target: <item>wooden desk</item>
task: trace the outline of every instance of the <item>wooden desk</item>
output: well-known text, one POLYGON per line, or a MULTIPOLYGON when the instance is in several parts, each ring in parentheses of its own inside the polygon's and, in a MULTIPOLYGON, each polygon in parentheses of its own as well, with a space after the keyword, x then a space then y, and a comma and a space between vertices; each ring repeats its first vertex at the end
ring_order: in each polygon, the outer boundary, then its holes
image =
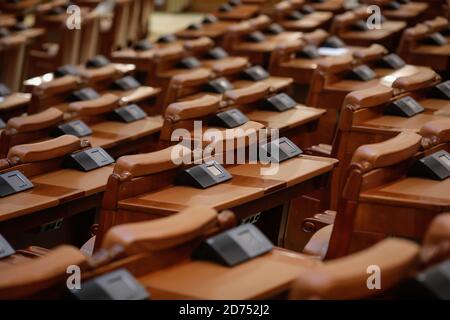
POLYGON ((355 231, 359 231, 386 234, 394 236, 401 236, 415 239, 419 241, 422 239, 429 224, 433 217, 442 212, 450 210, 450 178, 442 181, 437 181, 414 177, 406 177, 397 181, 368 190, 364 192, 360 195, 360 204, 358 207, 357 216, 355 224, 355 231), (393 231, 394 225, 396 232, 393 231))
POLYGON ((333 13, 324 11, 317 11, 306 15, 302 18, 298 20, 285 20, 280 22, 280 25, 287 30, 301 31, 306 32, 313 31, 318 28, 322 28, 323 27, 330 22, 333 17, 333 13))
POLYGON ((206 261, 185 261, 175 265, 138 278, 139 282, 150 291, 154 299, 261 299, 267 299, 287 292, 292 281, 296 279, 305 268, 312 268, 320 265, 319 260, 314 260, 307 256, 286 251, 275 247, 272 252, 231 268, 206 261))
POLYGON ((89 231, 91 226, 95 221, 95 212, 100 206, 103 193, 106 187, 107 180, 113 169, 113 164, 88 172, 83 172, 71 169, 63 169, 36 176, 29 179, 36 186, 32 189, 9 196, 0 199, 0 233, 7 237, 14 247, 26 247, 30 245, 39 245, 51 247, 63 243, 71 243, 80 246, 90 237, 89 231), (61 228, 47 232, 39 232, 41 226, 60 219, 64 219, 61 228))
POLYGON ((245 20, 250 18, 254 16, 259 12, 260 8, 258 5, 238 5, 231 10, 227 12, 215 11, 214 15, 221 20, 229 20, 236 21, 245 20))
POLYGON ((307 193, 316 191, 325 184, 322 179, 326 180, 328 175, 337 163, 336 159, 318 157, 302 155, 279 164, 279 171, 273 175, 261 176, 262 164, 246 164, 234 166, 227 168, 233 177, 230 181, 203 190, 187 186, 171 186, 152 192, 146 193, 119 201, 117 215, 114 219, 115 224, 153 219, 178 212, 192 205, 199 204, 212 207, 218 210, 231 209, 236 215, 239 221, 260 212, 264 212, 257 224, 268 236, 273 242, 286 246, 295 247, 299 244, 290 238, 293 233, 298 233, 299 226, 296 222, 304 220, 297 215, 307 215, 307 210, 300 210, 300 213, 296 212, 296 208, 290 208, 290 201, 307 193))
POLYGON ((227 31, 228 27, 234 23, 231 21, 218 21, 212 24, 202 24, 201 28, 197 30, 189 30, 187 29, 176 32, 177 37, 188 39, 194 39, 202 37, 208 37, 214 39, 216 42, 216 44, 220 44, 221 38, 227 31))
POLYGON ((31 94, 25 93, 12 93, 11 95, 4 97, 0 97, 0 117, 6 122, 10 118, 21 115, 26 112, 29 103, 31 98, 31 94))

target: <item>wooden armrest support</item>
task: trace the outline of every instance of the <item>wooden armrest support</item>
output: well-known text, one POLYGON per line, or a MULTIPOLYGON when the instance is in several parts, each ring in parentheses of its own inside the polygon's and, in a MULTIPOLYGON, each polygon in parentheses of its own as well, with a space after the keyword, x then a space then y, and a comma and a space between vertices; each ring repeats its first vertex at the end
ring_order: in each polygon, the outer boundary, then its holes
POLYGON ((119 106, 119 98, 115 95, 108 93, 96 99, 89 100, 85 101, 81 101, 70 103, 68 108, 70 112, 75 112, 82 116, 89 116, 101 114, 111 111, 119 106))
POLYGON ((26 116, 22 117, 16 117, 9 119, 6 126, 8 130, 13 130, 18 133, 31 132, 54 126, 63 120, 63 112, 55 108, 51 107, 39 113, 26 116))
POLYGON ((197 99, 173 103, 168 106, 165 113, 165 119, 166 119, 172 122, 177 122, 183 120, 192 119, 216 113, 219 109, 221 98, 210 95, 206 95, 202 97, 197 99))
POLYGON ((231 104, 240 105, 255 102, 264 98, 267 97, 271 90, 268 84, 262 83, 257 82, 249 86, 239 89, 230 90, 224 93, 224 97, 223 99, 231 104))

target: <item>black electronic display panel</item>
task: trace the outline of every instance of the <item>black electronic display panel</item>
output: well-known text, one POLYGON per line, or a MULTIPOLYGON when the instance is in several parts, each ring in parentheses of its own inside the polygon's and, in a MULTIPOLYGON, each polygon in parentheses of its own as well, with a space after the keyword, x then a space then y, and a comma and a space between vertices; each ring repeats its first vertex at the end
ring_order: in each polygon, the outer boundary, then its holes
POLYGON ((60 77, 68 75, 79 76, 80 74, 80 73, 77 67, 74 65, 68 64, 70 65, 65 65, 58 68, 54 71, 54 75, 57 77, 60 77))
POLYGON ((419 104, 415 99, 410 96, 405 97, 397 100, 391 103, 385 108, 384 113, 386 115, 391 115, 405 117, 411 117, 424 111, 425 110, 422 105, 419 104))
POLYGON ((193 23, 189 24, 186 28, 188 30, 198 30, 202 28, 202 24, 200 23, 193 23))
POLYGON ((144 287, 136 280, 134 276, 125 269, 118 269, 85 282, 81 283, 81 289, 72 289, 71 292, 78 300, 148 300, 150 296, 144 287))
POLYGON ((295 100, 293 100, 290 96, 285 93, 281 93, 266 99, 262 106, 265 109, 281 112, 294 108, 297 104, 295 100))
POLYGON ((368 66, 366 65, 360 65, 354 68, 353 68, 349 74, 349 76, 351 79, 363 81, 368 81, 373 80, 376 76, 375 72, 368 66))
POLYGON ((263 42, 266 38, 262 32, 258 31, 254 31, 247 35, 246 40, 247 38, 247 41, 258 43, 263 42))
POLYGON ((172 43, 176 41, 177 41, 177 37, 173 34, 166 34, 168 35, 164 35, 160 36, 157 40, 157 43, 172 43))
POLYGON ((78 170, 87 172, 110 164, 114 163, 114 159, 103 149, 100 147, 95 147, 77 152, 71 154, 66 158, 65 165, 68 167, 74 168, 78 170))
POLYGON ((205 189, 212 186, 222 183, 231 179, 232 177, 230 173, 222 166, 214 161, 202 164, 184 170, 175 178, 175 184, 191 186, 197 188, 205 189))
POLYGON ((376 63, 380 67, 388 68, 393 69, 399 69, 406 65, 405 61, 400 57, 396 54, 392 53, 385 56, 376 63))
POLYGON ((11 93, 10 87, 9 89, 5 84, 1 83, 0 84, 0 97, 5 97, 11 95, 12 91, 11 93))
POLYGON ((5 258, 14 254, 15 252, 15 250, 13 248, 5 238, 0 234, 0 259, 5 258))
POLYGON ((33 185, 29 179, 21 172, 17 170, 14 170, 6 173, 0 174, 0 197, 4 197, 20 192, 33 188, 33 185))
POLYGON ((432 92, 432 96, 439 99, 450 100, 450 80, 443 82, 433 87, 432 92))
POLYGON ((132 47, 137 51, 145 51, 150 50, 154 48, 154 46, 148 39, 144 39, 139 41, 132 47))
POLYGON ((229 55, 223 48, 219 47, 215 47, 207 52, 206 54, 206 58, 208 58, 216 60, 222 59, 228 57, 229 55))
POLYGON ((233 6, 228 3, 224 3, 219 6, 219 11, 222 12, 228 12, 232 10, 233 8, 233 6))
POLYGON ((448 40, 442 34, 438 32, 436 32, 423 39, 423 41, 424 43, 433 45, 442 46, 448 44, 448 40))
POLYGON ((129 123, 143 119, 147 116, 147 115, 144 110, 141 109, 138 105, 134 104, 131 104, 126 106, 118 108, 113 111, 114 118, 126 123, 129 123))
POLYGON ((120 89, 118 90, 126 91, 136 89, 140 87, 140 83, 133 77, 131 76, 127 76, 120 79, 115 80, 113 83, 113 88, 120 89))
POLYGON ((74 101, 84 101, 96 99, 100 97, 100 96, 94 89, 90 88, 84 88, 73 92, 70 99, 74 101))
POLYGON ((216 79, 209 81, 207 85, 206 86, 206 90, 211 92, 218 93, 223 93, 229 90, 230 90, 234 89, 233 85, 229 82, 229 80, 223 77, 221 77, 216 79))
POLYGON ((86 62, 86 67, 91 68, 100 68, 105 66, 109 64, 110 62, 107 58, 101 55, 98 55, 90 59, 86 62))
POLYGON ((193 253, 192 258, 195 260, 206 260, 225 265, 231 267, 250 260, 267 253, 273 249, 273 245, 270 241, 257 227, 252 224, 243 224, 239 226, 221 233, 210 238, 203 242, 193 253))
POLYGON ((342 48, 346 45, 345 44, 339 37, 335 36, 330 36, 330 37, 326 39, 324 43, 321 45, 322 47, 335 48, 342 48))
POLYGON ((68 134, 73 135, 77 137, 83 137, 88 136, 92 134, 92 131, 87 124, 86 124, 81 120, 73 120, 73 121, 59 125, 56 129, 54 135, 57 136, 68 134))
POLYGON ((313 6, 309 5, 305 5, 299 10, 303 13, 306 14, 310 14, 316 11, 313 6))
POLYGON ((289 139, 285 137, 282 137, 278 139, 270 142, 268 142, 260 145, 259 155, 259 159, 264 162, 279 163, 298 156, 304 152, 289 139))
POLYGON ((0 118, 0 129, 4 129, 6 126, 5 121, 4 123, 3 119, 0 118))
POLYGON ((200 61, 197 58, 193 57, 189 57, 182 59, 177 65, 177 67, 182 68, 188 69, 192 69, 200 67, 201 65, 200 61))
POLYGON ((417 176, 434 180, 443 180, 447 179, 450 175, 450 154, 444 150, 440 150, 430 155, 415 161, 409 170, 409 175, 413 176, 417 176))
POLYGON ((276 35, 280 34, 285 31, 283 27, 277 23, 271 23, 264 31, 264 32, 269 34, 276 35))
POLYGON ((209 14, 203 18, 202 23, 203 24, 212 24, 217 22, 218 21, 217 17, 213 16, 215 15, 209 14))
POLYGON ((246 69, 243 73, 243 77, 244 79, 248 79, 254 81, 259 81, 264 80, 270 77, 269 73, 261 66, 260 65, 256 65, 246 69))
POLYGON ((230 109, 216 114, 208 121, 208 125, 218 127, 227 128, 231 129, 243 125, 249 121, 248 117, 239 110, 235 108, 230 109))
POLYGON ((399 9, 401 7, 401 3, 397 1, 391 1, 388 3, 384 5, 386 6, 384 6, 386 9, 395 10, 399 9))
POLYGON ((320 55, 318 49, 315 45, 307 45, 300 51, 296 54, 297 57, 311 59, 315 59, 320 57, 320 55))
POLYGON ((290 20, 299 20, 303 18, 305 16, 299 11, 295 10, 288 14, 287 18, 290 20))

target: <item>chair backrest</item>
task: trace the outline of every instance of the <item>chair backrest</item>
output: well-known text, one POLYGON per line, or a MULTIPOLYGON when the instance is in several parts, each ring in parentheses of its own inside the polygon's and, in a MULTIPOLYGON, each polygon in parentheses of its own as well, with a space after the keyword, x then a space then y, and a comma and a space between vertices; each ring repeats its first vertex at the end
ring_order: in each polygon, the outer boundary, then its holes
POLYGON ((99 53, 100 27, 100 18, 98 14, 94 11, 88 13, 84 15, 82 19, 81 40, 80 51, 77 63, 85 63, 89 59, 95 56, 99 53))
POLYGON ((0 39, 0 83, 4 83, 13 91, 19 91, 21 88, 21 82, 23 78, 23 66, 25 61, 24 59, 25 55, 26 39, 25 37, 18 35, 11 35, 0 39))
POLYGON ((63 122, 64 113, 54 107, 32 115, 10 118, 6 124, 6 129, 0 133, 0 157, 5 157, 7 154, 10 148, 16 145, 28 143, 49 137, 51 132, 55 127, 57 125, 63 122))
POLYGON ((347 178, 338 202, 336 218, 327 254, 327 258, 335 258, 347 255, 350 248, 353 227, 360 194, 362 191, 370 187, 374 187, 374 183, 380 184, 395 180, 404 175, 409 163, 420 149, 421 147, 422 138, 419 134, 408 131, 404 131, 393 138, 379 143, 364 145, 361 146, 354 152, 350 166, 344 171, 347 178), (390 175, 386 174, 377 179, 370 180, 372 174, 376 174, 378 169, 383 169, 388 167, 390 175))

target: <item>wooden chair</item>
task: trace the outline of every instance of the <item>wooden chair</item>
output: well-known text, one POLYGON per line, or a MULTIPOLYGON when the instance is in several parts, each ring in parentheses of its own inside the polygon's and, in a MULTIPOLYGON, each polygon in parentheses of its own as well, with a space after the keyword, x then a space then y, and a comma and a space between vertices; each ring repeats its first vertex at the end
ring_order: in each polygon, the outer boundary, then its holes
POLYGON ((347 181, 343 190, 336 215, 327 253, 328 258, 342 257, 352 251, 366 247, 372 243, 389 235, 404 237, 412 239, 422 239, 431 220, 438 214, 448 210, 448 201, 443 191, 448 180, 438 181, 413 176, 409 175, 409 169, 416 160, 440 150, 448 150, 448 118, 427 123, 420 131, 421 135, 408 131, 404 131, 392 139, 382 142, 359 147, 354 153, 351 164, 347 172, 347 181))
POLYGON ((231 5, 228 3, 224 3, 213 13, 218 19, 223 20, 239 21, 248 19, 255 16, 259 13, 260 7, 259 5, 249 4, 245 4, 231 5))
POLYGON ((66 166, 67 157, 71 154, 89 147, 89 143, 74 136, 66 135, 54 139, 38 143, 17 145, 10 149, 6 158, 1 160, 0 171, 4 173, 19 170, 30 180, 34 188, 6 196, 0 200, 1 213, 0 231, 14 247, 26 247, 30 245, 38 245, 46 247, 51 247, 63 243, 70 243, 81 246, 90 236, 90 228, 94 221, 96 211, 106 185, 107 176, 113 171, 111 165, 86 172, 66 166))
POLYGON ((425 22, 417 25, 404 31, 398 49, 398 54, 404 58, 407 62, 412 64, 417 63, 428 66, 441 73, 445 73, 449 67, 449 51, 450 45, 448 44, 438 45, 428 44, 427 40, 429 36, 443 30, 448 24, 448 20, 441 17, 439 17, 434 20, 425 22))
POLYGON ((383 16, 390 20, 398 20, 407 22, 409 26, 413 25, 418 22, 425 18, 425 14, 429 7, 429 3, 419 2, 413 2, 393 4, 388 0, 363 0, 362 2, 368 5, 377 5, 381 8, 381 12, 383 16))
POLYGON ((274 8, 273 17, 275 22, 282 26, 282 27, 287 30, 309 32, 313 31, 319 28, 326 28, 327 30, 333 16, 333 12, 321 11, 316 11, 310 6, 303 10, 303 1, 299 1, 299 3, 288 1, 280 1, 274 8))
MULTIPOLYGON (((427 271, 431 267, 449 258, 448 250, 449 232, 448 226, 450 216, 447 212, 434 218, 428 227, 420 247, 415 243, 406 239, 392 238, 383 240, 371 247, 362 251, 342 258, 324 262, 320 267, 309 269, 304 273, 293 283, 290 295, 290 299, 368 299, 372 298, 381 299, 406 298, 412 294, 401 295, 412 289, 408 284, 408 279, 423 277, 422 271, 427 271), (379 266, 382 286, 377 290, 370 290, 367 286, 367 268, 372 265, 379 266)), ((428 293, 422 291, 422 296, 419 295, 415 298, 425 298, 428 293)))
MULTIPOLYGON (((424 79, 425 82, 429 83, 438 81, 438 75, 429 69, 412 66, 406 66, 398 70, 389 70, 390 73, 378 78, 387 71, 379 70, 373 74, 375 78, 369 78, 366 80, 353 80, 358 78, 353 75, 351 70, 355 70, 355 66, 361 65, 362 59, 356 60, 350 55, 343 55, 339 57, 329 57, 319 62, 318 67, 314 72, 307 100, 307 105, 316 106, 326 106, 329 111, 324 119, 323 125, 327 127, 331 126, 335 128, 335 122, 345 96, 348 92, 372 88, 379 84, 386 86, 391 86, 399 78, 404 77, 407 79, 424 79)), ((333 133, 328 131, 332 135, 322 135, 318 138, 321 143, 329 143, 333 138, 333 133)), ((376 49, 382 54, 383 50, 376 49)), ((323 130, 319 128, 319 131, 323 130)))
POLYGON ((75 64, 78 62, 78 58, 80 47, 81 31, 77 29, 68 29, 65 21, 61 21, 59 25, 60 31, 58 32, 61 36, 59 43, 43 43, 40 48, 32 49, 28 60, 28 73, 30 76, 34 76, 50 72, 56 69, 57 67, 68 64, 75 64))
POLYGON ((366 7, 361 7, 352 11, 348 11, 343 14, 335 16, 331 28, 331 32, 344 40, 348 45, 362 46, 366 47, 375 42, 391 50, 395 50, 397 42, 400 38, 401 33, 406 26, 406 23, 402 21, 394 21, 386 20, 381 23, 381 28, 379 29, 368 30, 364 29, 365 23, 370 14, 366 12, 366 7), (358 26, 361 25, 362 29, 358 26))
POLYGON ((4 83, 14 91, 19 91, 21 88, 21 83, 23 75, 23 66, 25 62, 26 37, 19 35, 10 35, 0 39, 0 83, 4 83))
MULTIPOLYGON (((62 246, 33 259, 29 259, 24 263, 4 269, 7 275, 0 283, 0 295, 2 299, 22 298, 47 295, 57 298, 62 296, 65 291, 63 275, 68 265, 75 264, 81 267, 83 281, 122 268, 129 270, 141 285, 156 299, 167 298, 178 299, 184 297, 204 299, 242 299, 283 297, 290 288, 290 299, 307 299, 366 298, 378 293, 382 298, 404 280, 424 269, 424 253, 443 247, 448 243, 448 215, 442 215, 435 219, 429 229, 422 247, 411 241, 394 238, 386 240, 360 253, 333 261, 322 263, 308 256, 276 247, 269 252, 257 258, 232 267, 227 267, 211 261, 190 259, 192 254, 203 240, 235 227, 235 216, 229 211, 218 213, 214 210, 206 207, 192 207, 181 212, 176 216, 161 218, 155 221, 127 224, 112 228, 108 233, 97 253, 92 257, 86 257, 75 248, 68 246, 62 246), (382 290, 369 290, 366 285, 367 275, 367 265, 376 264, 381 267, 382 290), (218 289, 213 292, 199 285, 209 283, 214 280, 218 289), (242 286, 239 278, 243 276, 250 285, 242 286), (219 280, 230 277, 237 280, 232 282, 219 280), (251 267, 253 271, 250 275, 244 270, 251 267), (53 266, 51 271, 42 265, 53 266), (283 273, 278 272, 279 267, 283 269, 283 273), (25 272, 34 269, 34 273, 25 272)), ((449 257, 447 253, 440 258, 449 257)))

